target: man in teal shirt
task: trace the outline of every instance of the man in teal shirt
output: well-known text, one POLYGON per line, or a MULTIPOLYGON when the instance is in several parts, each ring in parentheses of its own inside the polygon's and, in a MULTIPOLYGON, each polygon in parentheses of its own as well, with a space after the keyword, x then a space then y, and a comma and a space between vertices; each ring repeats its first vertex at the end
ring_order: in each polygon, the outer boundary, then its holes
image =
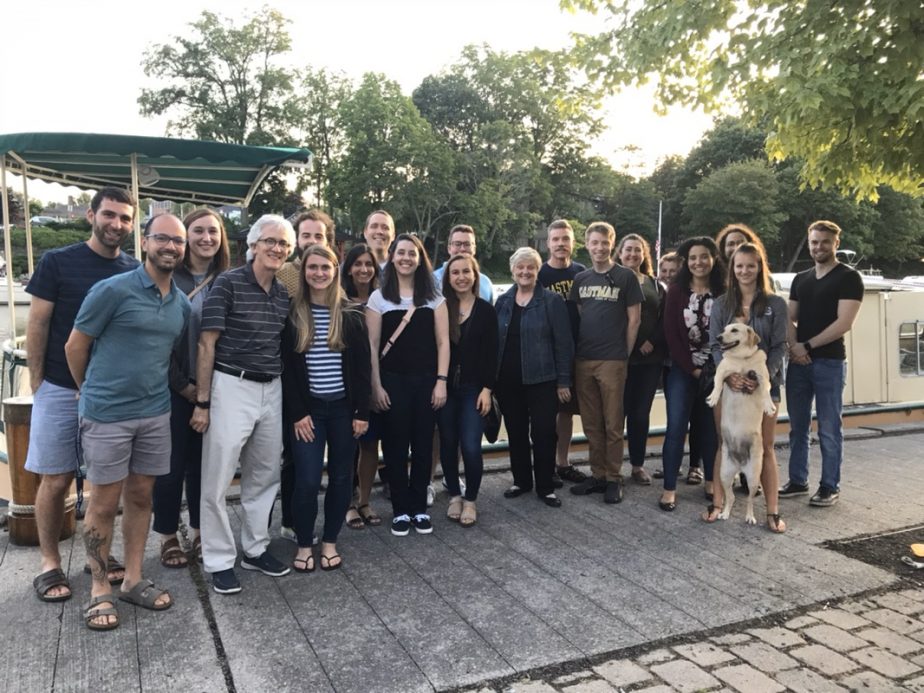
POLYGON ((191 309, 188 299, 173 283, 172 274, 185 255, 186 233, 181 221, 172 215, 160 215, 149 220, 142 243, 147 259, 138 269, 98 282, 89 292, 80 309, 65 348, 68 366, 78 388, 81 442, 89 480, 93 485, 93 496, 84 521, 84 536, 92 577, 91 598, 84 620, 91 630, 111 630, 120 624, 106 570, 114 521, 124 488, 123 534, 125 549, 125 577, 119 599, 153 610, 164 610, 172 605, 170 594, 142 578, 141 567, 150 520, 154 478, 170 471, 170 400, 167 377, 171 351, 185 324, 191 309))

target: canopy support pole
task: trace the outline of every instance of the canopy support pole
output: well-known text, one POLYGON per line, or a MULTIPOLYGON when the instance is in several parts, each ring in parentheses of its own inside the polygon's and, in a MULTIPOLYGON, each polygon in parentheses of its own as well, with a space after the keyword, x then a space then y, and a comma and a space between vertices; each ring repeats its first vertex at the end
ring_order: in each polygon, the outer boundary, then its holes
POLYGON ((135 212, 133 216, 134 237, 135 245, 135 258, 140 261, 142 256, 141 245, 141 234, 140 217, 141 211, 139 195, 139 184, 137 154, 133 152, 130 156, 131 172, 131 192, 136 203, 135 212))
POLYGON ((0 186, 2 201, 2 209, 4 221, 4 239, 5 257, 7 261, 6 270, 6 279, 8 295, 8 305, 10 321, 9 329, 12 341, 15 345, 16 334, 15 295, 13 281, 13 262, 11 236, 12 230, 12 225, 10 217, 9 198, 7 182, 6 152, 0 155, 0 186))

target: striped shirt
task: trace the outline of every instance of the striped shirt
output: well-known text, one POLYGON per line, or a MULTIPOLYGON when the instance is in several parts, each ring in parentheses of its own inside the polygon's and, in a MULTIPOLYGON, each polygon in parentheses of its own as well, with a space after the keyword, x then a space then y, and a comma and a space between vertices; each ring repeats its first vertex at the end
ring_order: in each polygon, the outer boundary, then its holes
POLYGON ((327 307, 311 304, 311 308, 314 325, 314 334, 312 343, 305 355, 311 396, 321 399, 331 401, 343 398, 345 394, 345 387, 343 377, 342 353, 331 351, 328 345, 328 340, 330 321, 330 311, 327 307))
POLYGON ((264 375, 278 376, 282 373, 281 336, 289 309, 289 296, 284 286, 274 279, 268 294, 256 281, 250 262, 244 266, 227 271, 216 278, 203 307, 201 329, 221 331, 215 347, 215 362, 234 368, 264 375))

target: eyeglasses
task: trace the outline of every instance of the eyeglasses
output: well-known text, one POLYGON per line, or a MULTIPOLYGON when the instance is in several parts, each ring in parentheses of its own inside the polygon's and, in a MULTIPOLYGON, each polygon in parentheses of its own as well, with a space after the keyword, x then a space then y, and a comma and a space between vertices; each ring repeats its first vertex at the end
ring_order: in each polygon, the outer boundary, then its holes
POLYGON ((176 246, 182 246, 186 244, 187 240, 185 237, 175 236, 169 236, 165 234, 147 234, 145 237, 153 240, 158 246, 164 246, 170 243, 176 246))
POLYGON ((273 249, 278 247, 284 250, 288 249, 292 246, 284 239, 268 238, 261 238, 256 242, 261 242, 269 249, 273 249))
POLYGON ((454 241, 450 243, 451 247, 459 248, 470 249, 476 245, 472 242, 466 241, 454 241))

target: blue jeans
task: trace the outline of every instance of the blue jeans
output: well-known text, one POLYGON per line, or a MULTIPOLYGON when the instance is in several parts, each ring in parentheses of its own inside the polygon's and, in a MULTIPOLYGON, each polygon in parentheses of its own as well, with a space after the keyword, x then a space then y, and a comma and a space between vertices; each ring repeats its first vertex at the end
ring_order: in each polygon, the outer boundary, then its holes
POLYGON ((654 364, 628 364, 624 396, 624 407, 630 462, 633 467, 640 467, 644 464, 650 425, 650 413, 658 385, 661 379, 662 367, 658 362, 654 364))
POLYGON ((667 427, 662 452, 664 472, 664 491, 676 491, 676 483, 683 456, 684 443, 688 429, 697 431, 698 438, 706 481, 712 481, 714 459, 716 454, 718 442, 712 409, 705 403, 705 396, 699 394, 699 381, 676 365, 672 365, 667 376, 664 389, 667 411, 667 427))
POLYGON ((473 385, 462 385, 449 390, 446 406, 439 410, 437 417, 440 441, 440 458, 445 482, 450 496, 460 496, 458 459, 460 446, 464 464, 466 488, 465 500, 476 501, 482 479, 483 471, 483 460, 481 445, 485 423, 476 406, 480 388, 473 385))
POLYGON ((352 431, 353 410, 347 397, 332 402, 311 397, 310 402, 311 416, 314 427, 314 439, 311 443, 292 439, 292 454, 295 471, 295 483, 292 497, 293 519, 299 547, 311 547, 318 508, 318 497, 324 464, 324 451, 328 447, 328 484, 324 500, 324 526, 322 541, 335 544, 352 497, 353 460, 357 444, 352 431))
POLYGON ((789 479, 793 484, 808 484, 808 457, 812 402, 814 397, 822 459, 821 486, 835 491, 839 490, 840 474, 843 457, 843 437, 842 422, 843 392, 846 382, 846 362, 838 359, 813 359, 809 365, 789 364, 786 381, 787 407, 790 420, 790 444, 789 479))
POLYGON ((382 372, 381 377, 382 385, 388 394, 391 404, 389 410, 381 414, 383 457, 391 493, 393 516, 427 514, 426 495, 432 467, 433 436, 436 418, 431 402, 432 393, 436 380, 435 375, 413 375, 382 372), (409 451, 411 459, 410 472, 407 463, 409 451))

